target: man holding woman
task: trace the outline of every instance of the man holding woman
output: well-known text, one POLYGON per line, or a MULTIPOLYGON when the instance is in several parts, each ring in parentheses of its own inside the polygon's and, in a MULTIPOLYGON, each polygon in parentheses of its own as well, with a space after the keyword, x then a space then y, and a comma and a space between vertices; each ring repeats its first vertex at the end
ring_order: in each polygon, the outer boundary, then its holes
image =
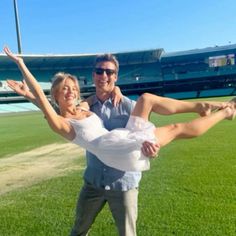
MULTIPOLYGON (((105 164, 97 158, 94 154, 88 152, 86 153, 87 161, 87 166, 84 175, 84 185, 81 190, 77 205, 76 216, 74 226, 71 235, 86 235, 89 229, 93 223, 98 213, 102 210, 106 203, 108 203, 120 236, 136 236, 136 224, 138 212, 138 189, 140 180, 142 175, 140 171, 122 171, 111 167, 105 164)), ((106 129, 111 130, 118 128, 124 128, 134 107, 135 102, 124 96, 120 102, 114 106, 111 94, 118 78, 119 64, 115 57, 109 54, 97 56, 94 66, 93 75, 93 80, 96 87, 96 94, 90 98, 90 110, 97 114, 101 118, 106 129)), ((143 145, 142 151, 147 156, 154 157, 159 149, 158 145, 147 141, 143 145)))

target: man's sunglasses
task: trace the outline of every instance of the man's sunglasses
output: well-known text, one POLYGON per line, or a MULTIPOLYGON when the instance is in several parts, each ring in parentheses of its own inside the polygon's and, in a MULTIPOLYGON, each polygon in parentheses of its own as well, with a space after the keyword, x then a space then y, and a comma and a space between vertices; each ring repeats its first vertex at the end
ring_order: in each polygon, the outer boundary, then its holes
POLYGON ((105 71, 108 77, 109 76, 110 76, 116 73, 116 71, 112 69, 107 69, 99 68, 95 68, 94 71, 97 75, 103 75, 105 71))

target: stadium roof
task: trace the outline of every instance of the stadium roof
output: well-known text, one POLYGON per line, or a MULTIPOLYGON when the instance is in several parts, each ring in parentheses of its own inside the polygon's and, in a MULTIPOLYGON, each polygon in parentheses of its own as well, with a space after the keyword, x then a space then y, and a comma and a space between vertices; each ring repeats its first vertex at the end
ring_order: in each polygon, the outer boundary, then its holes
POLYGON ((197 57, 200 55, 204 54, 208 54, 212 56, 222 54, 222 53, 225 54, 236 53, 236 44, 231 44, 233 45, 221 46, 209 47, 202 49, 196 49, 184 51, 175 52, 167 53, 163 52, 161 56, 161 58, 162 62, 164 58, 164 62, 165 61, 169 59, 174 60, 176 60, 181 57, 181 58, 188 57, 191 55, 193 57, 197 57))
MULTIPOLYGON (((26 64, 31 68, 43 69, 47 68, 54 69, 66 67, 69 68, 81 68, 92 67, 97 54, 79 54, 57 55, 30 55, 22 54, 22 58, 23 57, 26 64)), ((118 53, 114 53, 119 61, 120 65, 125 64, 151 63, 159 60, 160 56, 164 49, 155 49, 153 50, 149 50, 129 52, 118 53)), ((11 69, 16 69, 16 65, 11 61, 9 59, 5 54, 0 54, 0 66, 1 70, 6 69, 4 68, 11 69)))

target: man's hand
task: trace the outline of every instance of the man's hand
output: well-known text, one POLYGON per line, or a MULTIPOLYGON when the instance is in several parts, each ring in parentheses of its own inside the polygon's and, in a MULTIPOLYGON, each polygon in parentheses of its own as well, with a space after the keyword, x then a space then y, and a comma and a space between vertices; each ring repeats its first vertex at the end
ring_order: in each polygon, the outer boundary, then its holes
POLYGON ((160 148, 159 144, 150 142, 148 141, 144 141, 146 142, 143 142, 141 150, 143 154, 147 157, 151 158, 155 158, 158 155, 160 148))
POLYGON ((111 94, 111 99, 112 97, 113 104, 115 107, 118 106, 121 101, 122 101, 123 95, 121 92, 120 88, 117 86, 115 86, 111 94))

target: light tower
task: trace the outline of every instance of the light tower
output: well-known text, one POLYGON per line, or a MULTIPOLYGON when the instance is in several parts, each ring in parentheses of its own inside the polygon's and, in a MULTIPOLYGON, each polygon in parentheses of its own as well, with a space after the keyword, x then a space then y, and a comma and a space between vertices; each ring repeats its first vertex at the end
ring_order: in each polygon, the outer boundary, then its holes
POLYGON ((19 26, 18 11, 17 4, 17 0, 14 0, 14 4, 15 20, 16 27, 17 39, 18 48, 18 52, 20 55, 22 51, 21 48, 21 41, 20 30, 19 26))

